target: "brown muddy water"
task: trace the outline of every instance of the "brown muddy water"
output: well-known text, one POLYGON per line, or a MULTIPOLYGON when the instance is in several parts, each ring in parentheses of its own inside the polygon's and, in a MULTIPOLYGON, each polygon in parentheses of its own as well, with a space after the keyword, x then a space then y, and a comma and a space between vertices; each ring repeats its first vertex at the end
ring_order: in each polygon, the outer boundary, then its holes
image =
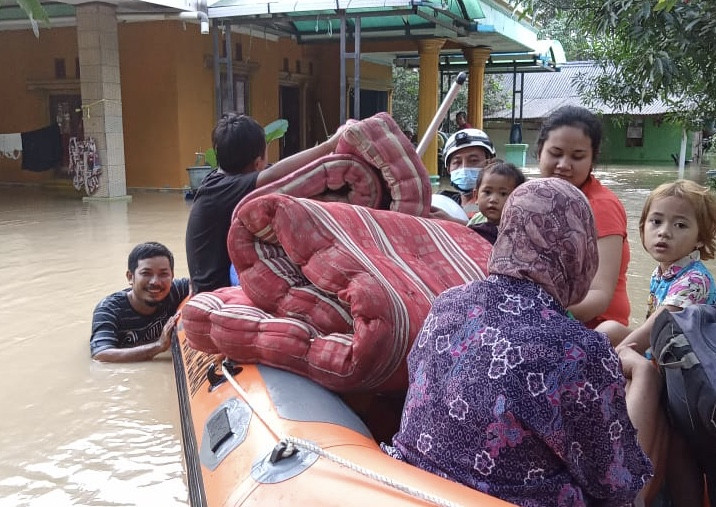
MULTIPOLYGON (((0 381, 0 507, 82 505, 86 506, 189 505, 183 465, 179 414, 171 358, 167 353, 145 364, 107 365, 90 360, 88 347, 92 309, 102 297, 125 286, 126 256, 134 244, 152 239, 166 244, 175 254, 177 276, 187 276, 184 235, 189 205, 180 193, 136 192, 131 202, 82 202, 80 198, 46 190, 0 185, 0 319, 2 323, 0 357, 3 372, 0 381)), ((655 185, 677 178, 675 167, 615 167, 602 168, 596 175, 620 197, 627 208, 632 255, 628 278, 633 323, 641 322, 644 311, 649 277, 655 263, 640 247, 637 222, 645 196, 655 185)), ((687 168, 686 177, 703 183, 706 169, 687 168)), ((537 170, 527 170, 528 176, 537 176, 537 170)), ((716 273, 716 262, 706 263, 716 273)))

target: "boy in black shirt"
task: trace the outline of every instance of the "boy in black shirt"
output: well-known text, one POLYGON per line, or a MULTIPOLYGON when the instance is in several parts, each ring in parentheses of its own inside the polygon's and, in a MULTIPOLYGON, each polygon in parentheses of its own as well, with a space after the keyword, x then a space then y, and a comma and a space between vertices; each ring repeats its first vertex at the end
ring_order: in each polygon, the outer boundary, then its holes
POLYGON ((233 210, 242 198, 255 189, 275 181, 322 156, 330 154, 334 150, 340 136, 341 129, 324 143, 267 166, 264 129, 251 117, 231 112, 223 115, 212 132, 212 142, 217 156, 218 168, 206 176, 196 193, 188 221, 186 235, 186 251, 191 282, 195 293, 213 290, 230 285, 230 260, 226 243, 233 210))

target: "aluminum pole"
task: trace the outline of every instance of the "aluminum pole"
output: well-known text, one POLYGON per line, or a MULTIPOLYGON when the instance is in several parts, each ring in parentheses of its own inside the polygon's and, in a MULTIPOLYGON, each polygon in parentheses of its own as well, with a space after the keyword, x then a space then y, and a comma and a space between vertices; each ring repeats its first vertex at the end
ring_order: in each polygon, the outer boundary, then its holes
POLYGON ((460 72, 448 92, 445 98, 436 113, 416 149, 418 155, 422 157, 430 143, 436 134, 439 124, 442 122, 455 99, 460 89, 466 80, 468 75, 464 72, 460 72))

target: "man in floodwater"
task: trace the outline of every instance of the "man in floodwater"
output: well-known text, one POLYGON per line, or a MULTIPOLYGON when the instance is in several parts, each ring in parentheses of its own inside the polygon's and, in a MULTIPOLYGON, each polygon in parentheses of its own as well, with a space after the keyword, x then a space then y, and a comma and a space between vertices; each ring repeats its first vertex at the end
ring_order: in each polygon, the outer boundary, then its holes
POLYGON ((130 287, 105 297, 94 309, 90 347, 92 359, 108 362, 126 362, 150 360, 170 347, 177 316, 176 312, 180 302, 189 295, 190 289, 189 279, 185 278, 173 280, 174 258, 169 249, 160 243, 149 242, 136 245, 128 256, 128 270, 126 274, 130 287))

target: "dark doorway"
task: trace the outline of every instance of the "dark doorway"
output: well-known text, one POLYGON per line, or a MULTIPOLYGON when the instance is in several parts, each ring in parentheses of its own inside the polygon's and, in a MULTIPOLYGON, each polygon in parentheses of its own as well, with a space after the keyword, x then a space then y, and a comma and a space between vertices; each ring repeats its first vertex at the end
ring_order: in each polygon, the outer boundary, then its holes
MULTIPOLYGON (((383 112, 387 111, 388 99, 388 92, 386 91, 367 90, 361 89, 360 92, 360 118, 357 119, 365 119, 379 112, 383 112)), ((353 90, 350 91, 350 117, 355 119, 354 109, 353 90)))
POLYGON ((288 120, 288 129, 285 135, 280 141, 280 157, 281 159, 301 151, 300 134, 301 125, 300 110, 300 91, 298 87, 294 86, 280 86, 279 108, 280 118, 288 120))
POLYGON ((84 135, 83 129, 82 102, 80 94, 53 94, 49 96, 49 106, 50 118, 55 121, 60 128, 62 149, 62 161, 61 166, 58 170, 57 176, 65 176, 69 175, 69 144, 70 138, 75 137, 82 139, 84 135))

